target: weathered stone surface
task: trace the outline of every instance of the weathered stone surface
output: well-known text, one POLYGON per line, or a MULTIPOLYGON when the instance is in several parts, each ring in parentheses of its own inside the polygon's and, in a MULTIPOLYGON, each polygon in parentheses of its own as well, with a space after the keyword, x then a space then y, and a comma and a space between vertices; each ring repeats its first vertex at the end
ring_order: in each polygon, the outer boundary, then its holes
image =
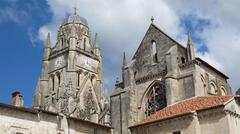
MULTIPOLYGON (((125 54, 123 59, 122 74, 122 82, 116 84, 116 88, 109 100, 108 96, 104 94, 101 88, 102 78, 102 58, 96 33, 93 45, 90 41, 90 31, 87 21, 83 18, 76 14, 65 18, 58 32, 56 45, 51 48, 51 43, 50 34, 48 34, 44 50, 42 69, 33 100, 33 107, 36 109, 27 109, 2 105, 0 111, 0 133, 27 133, 42 134, 56 133, 63 134, 67 133, 76 134, 107 134, 112 133, 117 134, 152 134, 156 133, 161 134, 171 134, 178 131, 188 134, 224 134, 228 133, 235 134, 239 133, 239 102, 231 103, 224 108, 217 111, 211 110, 198 113, 191 113, 187 116, 181 116, 149 124, 134 128, 131 133, 128 127, 165 107, 186 99, 197 96, 208 96, 231 95, 232 91, 227 81, 228 77, 201 59, 195 57, 193 44, 189 35, 186 49, 158 28, 155 24, 151 24, 139 47, 130 62, 126 64, 126 59, 125 54), (111 125, 115 129, 111 132, 111 128, 103 125, 111 125)), ((20 99, 16 98, 13 102, 14 105, 21 106, 20 99)))
POLYGON ((31 109, 27 108, 20 108, 7 105, 4 105, 0 104, 0 133, 3 134, 57 134, 69 134, 67 133, 76 134, 111 134, 111 129, 110 127, 97 124, 91 122, 78 119, 70 117, 67 117, 64 115, 38 110, 31 109))
MULTIPOLYGON (((120 85, 123 92, 115 94, 111 97, 111 104, 113 104, 111 110, 112 113, 118 113, 122 116, 112 116, 112 123, 117 125, 114 126, 116 134, 126 134, 131 132, 125 130, 135 122, 144 119, 146 116, 146 109, 151 108, 148 97, 153 96, 157 97, 159 96, 149 94, 154 90, 153 84, 164 84, 165 98, 167 99, 161 102, 155 102, 158 103, 167 103, 165 104, 155 104, 157 105, 168 105, 196 96, 221 95, 232 95, 231 89, 227 81, 228 78, 222 73, 199 58, 195 58, 194 49, 190 36, 189 35, 187 47, 184 47, 160 30, 156 25, 152 23, 146 33, 139 47, 134 55, 132 60, 127 64, 125 60, 122 68, 123 82, 116 87, 116 91, 113 93, 119 92, 120 85), (120 113, 119 113, 119 108, 121 108, 120 113), (126 102, 128 103, 121 103, 126 102)), ((143 134, 147 131, 142 128, 136 133, 140 133, 141 130, 144 130, 143 134)), ((149 134, 155 132, 149 130, 149 134)), ((192 134, 196 132, 188 132, 192 134)), ((158 133, 164 133, 164 131, 160 132, 158 133)))
POLYGON ((102 93, 101 85, 102 65, 101 60, 100 49, 98 43, 97 34, 95 38, 94 45, 91 45, 90 38, 90 31, 88 25, 79 20, 83 19, 78 15, 74 15, 64 19, 68 21, 62 24, 58 32, 57 41, 56 45, 51 49, 51 44, 50 33, 48 36, 45 47, 43 64, 41 76, 37 86, 35 94, 33 103, 33 107, 42 109, 54 112, 62 113, 67 116, 71 116, 79 118, 93 121, 97 123, 109 124, 109 112, 105 109, 110 107, 106 105, 107 102, 109 106, 109 98, 102 93), (76 21, 69 21, 69 18, 74 19, 76 21))

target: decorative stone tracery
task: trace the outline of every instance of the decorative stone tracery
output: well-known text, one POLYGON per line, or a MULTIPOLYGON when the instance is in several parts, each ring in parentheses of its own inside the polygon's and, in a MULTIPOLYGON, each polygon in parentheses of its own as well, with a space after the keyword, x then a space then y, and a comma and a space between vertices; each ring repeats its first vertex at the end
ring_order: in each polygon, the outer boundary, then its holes
POLYGON ((80 105, 80 98, 79 93, 78 95, 77 90, 74 90, 71 80, 66 86, 65 85, 62 89, 60 86, 62 92, 57 95, 55 92, 50 90, 50 91, 46 97, 45 95, 45 97, 47 101, 44 107, 45 110, 59 112, 64 114, 67 116, 75 116, 81 119, 87 120, 91 120, 92 116, 93 115, 97 114, 97 105, 94 99, 93 90, 90 88, 84 96, 84 97, 81 101, 85 101, 82 103, 85 105, 81 106, 80 105))
POLYGON ((162 83, 156 83, 152 85, 149 89, 148 93, 146 94, 145 111, 146 116, 148 116, 155 113, 156 112, 162 109, 167 106, 166 96, 165 85, 162 83))

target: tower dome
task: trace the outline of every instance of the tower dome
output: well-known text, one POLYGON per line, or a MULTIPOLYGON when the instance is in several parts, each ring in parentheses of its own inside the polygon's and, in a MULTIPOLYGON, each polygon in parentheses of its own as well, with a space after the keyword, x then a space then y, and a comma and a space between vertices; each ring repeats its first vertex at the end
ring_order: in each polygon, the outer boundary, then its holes
POLYGON ((76 14, 72 15, 70 15, 65 18, 62 23, 62 25, 69 24, 69 23, 82 24, 86 26, 88 26, 88 23, 86 19, 76 14))

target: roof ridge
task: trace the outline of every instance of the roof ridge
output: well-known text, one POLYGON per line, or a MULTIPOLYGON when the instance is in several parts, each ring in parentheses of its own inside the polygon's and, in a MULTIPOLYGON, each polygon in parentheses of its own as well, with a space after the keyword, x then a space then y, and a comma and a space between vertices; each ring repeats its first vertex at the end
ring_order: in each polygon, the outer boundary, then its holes
MULTIPOLYGON (((193 97, 182 100, 176 102, 169 105, 170 106, 172 106, 186 101, 191 100, 195 98, 201 97, 199 96, 193 96, 193 97)), ((168 106, 167 105, 167 107, 168 107, 168 106)))
POLYGON ((235 99, 235 97, 233 96, 228 96, 231 97, 228 101, 224 102, 224 105, 226 105, 231 102, 231 101, 235 99))

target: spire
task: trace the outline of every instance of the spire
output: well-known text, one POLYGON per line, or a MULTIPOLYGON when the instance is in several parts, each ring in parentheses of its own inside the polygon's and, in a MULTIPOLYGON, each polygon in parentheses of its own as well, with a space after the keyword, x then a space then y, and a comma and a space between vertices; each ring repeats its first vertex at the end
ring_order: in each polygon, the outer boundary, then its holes
POLYGON ((99 48, 98 35, 98 33, 95 33, 94 41, 93 48, 95 49, 99 48))
POLYGON ((122 75, 123 87, 125 87, 125 79, 126 75, 125 74, 126 70, 125 66, 127 65, 125 51, 123 54, 123 60, 122 71, 122 75))
POLYGON ((93 45, 93 49, 92 47, 93 50, 95 55, 100 56, 101 54, 99 44, 98 38, 98 34, 96 32, 95 35, 93 45))
POLYGON ((127 64, 126 61, 126 56, 124 51, 123 56, 123 67, 127 64))
POLYGON ((194 60, 195 58, 194 45, 193 47, 192 37, 190 32, 188 32, 188 36, 187 47, 187 51, 188 61, 194 60))

